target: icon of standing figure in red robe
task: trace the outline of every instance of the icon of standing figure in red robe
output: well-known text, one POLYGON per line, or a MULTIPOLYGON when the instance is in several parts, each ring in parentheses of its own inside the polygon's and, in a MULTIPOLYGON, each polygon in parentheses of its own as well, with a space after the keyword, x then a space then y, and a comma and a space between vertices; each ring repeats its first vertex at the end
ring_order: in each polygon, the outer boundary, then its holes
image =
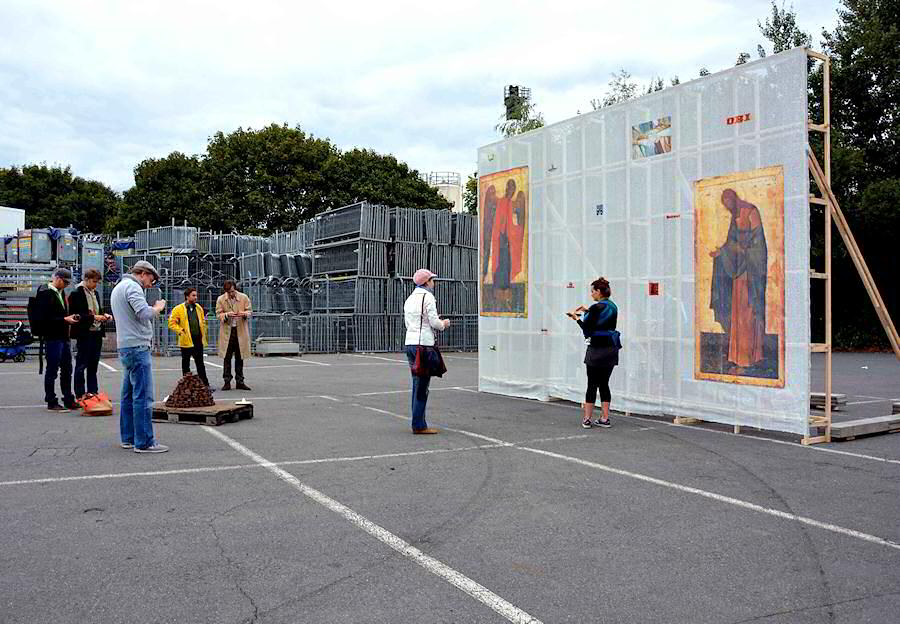
POLYGON ((728 337, 728 373, 740 375, 763 360, 763 343, 766 325, 767 246, 761 218, 758 209, 754 204, 740 199, 734 189, 728 188, 722 192, 721 201, 731 214, 731 221, 725 242, 719 247, 710 252, 713 262, 713 269, 710 302, 716 320, 724 329, 728 337))
POLYGON ((480 315, 487 316, 527 318, 529 270, 528 261, 528 224, 530 208, 528 173, 528 167, 517 167, 479 176, 479 219, 481 242, 480 247, 480 315))
POLYGON ((509 179, 506 183, 505 195, 497 200, 491 237, 490 268, 498 301, 507 311, 512 311, 512 284, 522 269, 522 249, 525 229, 524 225, 525 209, 525 195, 520 191, 517 197, 515 180, 509 179))

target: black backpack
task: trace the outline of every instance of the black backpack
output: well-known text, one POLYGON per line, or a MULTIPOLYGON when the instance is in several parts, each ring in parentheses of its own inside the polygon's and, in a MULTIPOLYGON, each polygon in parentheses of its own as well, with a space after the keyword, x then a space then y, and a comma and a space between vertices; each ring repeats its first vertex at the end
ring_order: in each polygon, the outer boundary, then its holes
POLYGON ((47 289, 47 285, 42 284, 38 288, 34 295, 30 296, 27 303, 27 316, 31 335, 39 340, 39 375, 43 374, 43 354, 44 342, 43 338, 44 328, 43 315, 39 308, 38 293, 47 289))

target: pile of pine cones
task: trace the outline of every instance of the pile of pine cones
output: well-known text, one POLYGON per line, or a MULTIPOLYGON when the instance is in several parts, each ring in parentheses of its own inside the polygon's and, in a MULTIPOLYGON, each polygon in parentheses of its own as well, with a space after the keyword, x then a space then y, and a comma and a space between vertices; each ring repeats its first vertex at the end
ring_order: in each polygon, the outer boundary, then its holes
POLYGON ((173 408, 187 408, 213 406, 215 402, 209 389, 198 376, 191 374, 187 374, 179 380, 174 390, 169 396, 165 403, 166 407, 173 408))

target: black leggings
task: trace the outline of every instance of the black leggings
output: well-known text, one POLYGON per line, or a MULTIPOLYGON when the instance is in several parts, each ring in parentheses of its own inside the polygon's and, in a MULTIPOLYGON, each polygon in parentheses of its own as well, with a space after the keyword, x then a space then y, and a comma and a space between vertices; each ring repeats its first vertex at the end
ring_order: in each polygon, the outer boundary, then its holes
POLYGON ((614 366, 596 366, 586 365, 588 383, 585 398, 585 402, 591 404, 596 404, 597 391, 599 387, 601 402, 611 402, 611 394, 609 386, 609 380, 614 366))

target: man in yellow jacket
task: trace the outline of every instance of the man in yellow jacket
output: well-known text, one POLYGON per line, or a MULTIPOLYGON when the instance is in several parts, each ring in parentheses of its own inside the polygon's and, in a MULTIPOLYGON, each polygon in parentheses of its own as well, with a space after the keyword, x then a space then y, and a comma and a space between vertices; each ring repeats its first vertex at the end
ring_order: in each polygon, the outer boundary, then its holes
POLYGON ((185 302, 177 306, 172 310, 168 323, 169 328, 177 334, 182 356, 182 371, 184 376, 190 373, 190 361, 193 356, 197 369, 197 374, 207 387, 209 384, 204 363, 204 349, 207 345, 207 326, 204 312, 201 306, 197 305, 197 293, 195 289, 189 287, 184 290, 185 302))

